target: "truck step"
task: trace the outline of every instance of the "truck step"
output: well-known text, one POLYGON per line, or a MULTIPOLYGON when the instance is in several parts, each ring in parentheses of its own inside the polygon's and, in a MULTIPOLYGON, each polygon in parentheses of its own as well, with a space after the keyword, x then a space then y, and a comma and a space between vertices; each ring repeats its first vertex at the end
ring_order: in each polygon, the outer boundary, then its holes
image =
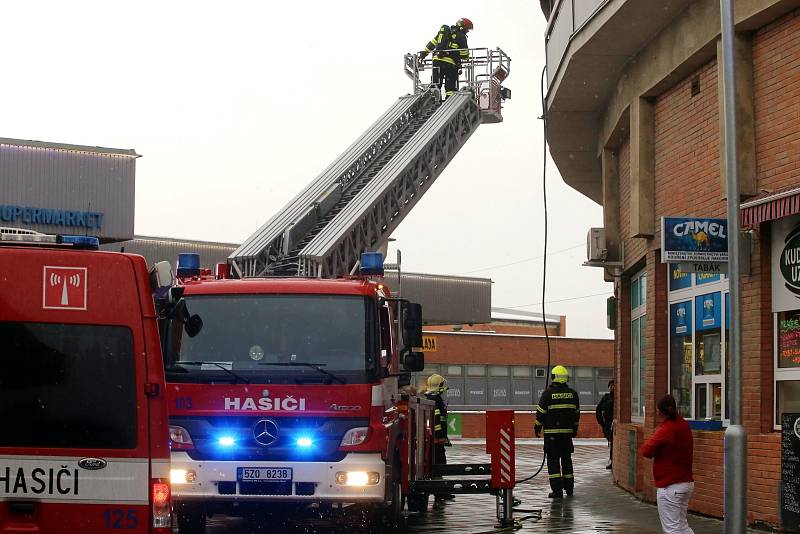
POLYGON ((443 465, 435 465, 430 468, 433 476, 460 476, 491 475, 491 464, 447 464, 443 465))
POLYGON ((443 479, 439 480, 418 480, 411 483, 411 493, 438 494, 444 493, 459 494, 479 494, 492 493, 496 491, 492 488, 490 479, 443 479))

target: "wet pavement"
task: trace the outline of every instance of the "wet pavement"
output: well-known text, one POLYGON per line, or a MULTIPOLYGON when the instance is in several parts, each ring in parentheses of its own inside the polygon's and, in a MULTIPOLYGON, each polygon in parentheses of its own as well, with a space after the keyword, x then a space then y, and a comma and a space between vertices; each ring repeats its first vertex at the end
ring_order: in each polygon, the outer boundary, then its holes
MULTIPOLYGON (((656 507, 642 502, 613 485, 610 471, 605 469, 608 451, 604 441, 587 440, 577 442, 574 457, 576 487, 574 497, 553 502, 546 497, 549 490, 546 469, 530 482, 518 485, 514 496, 521 501, 517 508, 521 510, 541 510, 541 519, 524 519, 518 532, 561 533, 575 532, 586 533, 661 533, 656 507)), ((464 534, 496 532, 496 499, 489 495, 460 495, 454 500, 441 505, 433 505, 433 498, 426 514, 405 514, 405 519, 398 532, 403 534, 445 532, 464 534)), ((208 521, 207 533, 298 532, 328 534, 342 532, 355 533, 355 529, 349 528, 344 529, 307 525, 292 528, 275 523, 258 529, 241 519, 215 516, 208 521)), ((538 469, 542 459, 541 444, 529 441, 517 445, 517 479, 525 478, 538 469)), ((480 463, 489 461, 482 443, 458 443, 448 450, 448 460, 452 463, 480 463)), ((696 534, 722 533, 722 521, 690 514, 689 523, 696 534)), ((514 515, 518 519, 535 514, 521 511, 514 515)))

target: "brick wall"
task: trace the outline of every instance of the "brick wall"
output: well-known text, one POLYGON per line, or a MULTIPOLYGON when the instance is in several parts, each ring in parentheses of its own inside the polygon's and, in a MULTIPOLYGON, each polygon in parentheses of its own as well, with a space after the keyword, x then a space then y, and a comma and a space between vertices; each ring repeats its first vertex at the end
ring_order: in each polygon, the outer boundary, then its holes
MULTIPOLYGON (((467 438, 485 438, 485 413, 475 412, 462 412, 462 437, 467 438)), ((578 438, 603 438, 602 429, 597 423, 594 413, 583 412, 580 419, 578 438)), ((536 418, 533 413, 517 413, 515 416, 515 429, 517 438, 534 438, 533 427, 536 418)))
MULTIPOLYGON (((620 225, 625 249, 625 273, 617 287, 619 309, 615 351, 616 371, 620 401, 616 404, 618 425, 615 438, 614 479, 620 486, 648 500, 655 500, 651 461, 630 457, 630 430, 635 433, 637 450, 655 429, 655 400, 668 390, 668 321, 666 266, 660 262, 660 216, 726 217, 726 208, 720 181, 720 134, 717 65, 713 60, 655 98, 655 235, 653 239, 630 239, 630 196, 629 141, 624 141, 617 150, 620 185, 620 225), (630 391, 630 277, 644 267, 648 272, 646 418, 644 423, 630 423, 630 391), (634 484, 629 483, 629 465, 635 461, 634 484), (699 80, 700 93, 692 96, 692 80, 699 80)), ((774 374, 770 276, 770 226, 766 224, 754 229, 754 248, 750 266, 751 274, 742 277, 742 339, 744 395, 743 417, 749 436, 748 518, 752 522, 778 524, 778 495, 780 476, 780 433, 772 430, 774 374)), ((753 35, 754 99, 758 189, 775 191, 800 184, 800 10, 757 30, 753 35)), ((694 432, 695 495, 690 504, 692 510, 721 517, 723 508, 723 432, 694 432)))

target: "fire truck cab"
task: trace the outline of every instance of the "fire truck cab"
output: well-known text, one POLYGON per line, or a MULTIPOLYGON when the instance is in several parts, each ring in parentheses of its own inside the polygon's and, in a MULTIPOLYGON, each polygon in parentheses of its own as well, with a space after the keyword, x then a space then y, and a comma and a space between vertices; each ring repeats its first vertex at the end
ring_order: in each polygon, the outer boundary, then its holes
POLYGON ((0 229, 0 421, 0 532, 77 533, 120 532, 165 534, 171 531, 168 430, 163 367, 153 300, 145 261, 141 256, 99 251, 96 237, 46 235, 22 230, 0 229))
POLYGON ((261 526, 271 513, 300 517, 305 511, 331 512, 355 505, 381 520, 396 521, 411 478, 424 476, 424 449, 430 442, 430 435, 406 431, 408 406, 400 401, 398 382, 402 370, 421 370, 424 355, 410 349, 421 345, 421 312, 418 305, 392 299, 381 281, 367 277, 227 279, 201 275, 197 257, 189 267, 179 258, 178 278, 171 304, 164 303, 162 335, 169 399, 172 475, 179 531, 183 534, 204 532, 207 517, 217 513, 246 516, 261 526), (398 327, 406 332, 399 338, 394 334, 398 327))

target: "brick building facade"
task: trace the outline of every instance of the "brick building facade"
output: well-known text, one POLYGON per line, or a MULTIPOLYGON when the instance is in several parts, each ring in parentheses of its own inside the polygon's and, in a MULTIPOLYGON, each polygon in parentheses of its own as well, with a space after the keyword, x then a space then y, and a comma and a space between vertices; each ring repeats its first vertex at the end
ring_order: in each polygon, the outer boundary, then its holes
MULTIPOLYGON (((463 438, 479 438, 485 436, 485 411, 493 409, 515 409, 517 437, 532 438, 535 405, 544 387, 547 364, 547 339, 542 335, 521 332, 542 331, 542 326, 513 325, 515 333, 509 334, 499 332, 510 325, 490 323, 483 331, 463 330, 425 329, 424 336, 429 339, 426 353, 426 369, 416 377, 420 386, 433 372, 443 374, 448 380, 450 388, 448 399, 450 413, 460 413, 463 438), (483 387, 488 391, 483 394, 474 394, 483 387)), ((551 365, 562 364, 571 370, 570 385, 580 392, 582 415, 578 437, 602 438, 602 432, 595 419, 594 410, 597 401, 606 391, 607 382, 612 377, 613 351, 613 340, 579 339, 556 336, 550 338, 551 365)), ((565 317, 555 323, 565 325, 565 317)))
MULTIPOLYGON (((726 198, 719 53, 719 1, 677 2, 658 14, 632 2, 597 3, 597 10, 577 24, 563 1, 544 8, 549 20, 547 106, 550 150, 567 184, 602 204, 609 257, 622 265, 604 269, 606 280, 614 280, 618 309, 615 336, 615 372, 618 388, 613 472, 615 483, 647 501, 656 501, 651 462, 642 458, 638 449, 656 429, 655 404, 662 395, 671 392, 694 429, 695 492, 689 509, 721 518, 723 511, 723 436, 728 417, 728 281, 725 275, 692 274, 662 260, 662 217, 726 218, 726 198), (608 36, 624 24, 631 29, 629 43, 614 42, 615 51, 590 69, 581 60, 604 46, 612 46, 608 36), (572 16, 571 38, 554 54, 560 17, 572 16), (592 85, 590 94, 579 95, 580 88, 598 68, 615 74, 592 85)), ((764 0, 735 2, 735 50, 741 218, 751 250, 745 257, 742 290, 743 419, 748 435, 748 522, 781 527, 781 413, 800 413, 800 349, 793 346, 800 310, 795 281, 788 273, 800 259, 792 257, 800 219, 800 14, 796 3, 764 0)))

